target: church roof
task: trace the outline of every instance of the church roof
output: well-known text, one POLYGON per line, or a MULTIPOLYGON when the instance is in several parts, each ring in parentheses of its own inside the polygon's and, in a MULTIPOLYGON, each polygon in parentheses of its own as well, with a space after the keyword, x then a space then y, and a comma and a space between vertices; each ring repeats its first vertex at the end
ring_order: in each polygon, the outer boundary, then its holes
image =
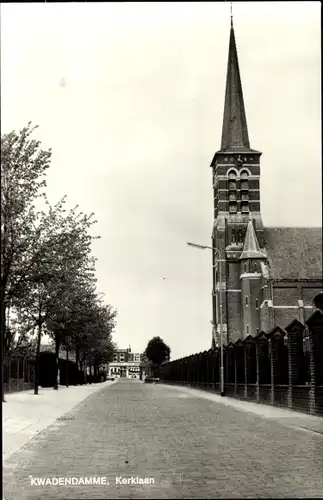
POLYGON ((240 74, 237 51, 235 37, 232 20, 231 24, 228 61, 227 70, 225 99, 222 134, 221 151, 239 151, 246 150, 250 151, 250 145, 243 96, 240 74))
POLYGON ((291 279, 295 280, 310 279, 322 280, 322 228, 286 227, 277 228, 273 227, 268 227, 264 229, 264 240, 272 278, 275 279, 291 279))
POLYGON ((259 244, 254 228, 252 220, 250 219, 247 227, 244 244, 243 251, 239 259, 263 259, 267 257, 260 249, 259 244))

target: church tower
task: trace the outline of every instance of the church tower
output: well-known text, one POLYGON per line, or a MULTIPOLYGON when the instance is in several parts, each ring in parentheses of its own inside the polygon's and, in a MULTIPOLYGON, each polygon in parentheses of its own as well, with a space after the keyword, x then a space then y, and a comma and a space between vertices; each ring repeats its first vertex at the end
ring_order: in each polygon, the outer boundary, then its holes
MULTIPOLYGON (((244 103, 233 22, 231 16, 231 22, 223 120, 221 149, 216 152, 211 163, 213 178, 214 206, 214 221, 212 235, 212 246, 218 250, 213 256, 213 307, 214 329, 212 345, 219 343, 220 317, 222 317, 222 330, 224 343, 237 340, 243 337, 243 324, 245 315, 242 304, 242 278, 241 259, 248 224, 252 224, 256 240, 263 246, 263 227, 260 209, 260 152, 251 148, 250 144, 244 103), (220 314, 220 301, 222 305, 222 314, 220 314), (222 268, 219 273, 219 264, 222 268)), ((250 261, 243 258, 243 262, 250 266, 250 261)))

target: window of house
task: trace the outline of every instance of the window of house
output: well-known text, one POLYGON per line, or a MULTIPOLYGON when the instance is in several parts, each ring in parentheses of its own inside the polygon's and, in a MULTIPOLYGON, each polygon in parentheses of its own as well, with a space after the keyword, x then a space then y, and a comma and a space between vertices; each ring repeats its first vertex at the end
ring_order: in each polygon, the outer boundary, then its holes
POLYGON ((247 327, 247 335, 249 332, 249 325, 247 325, 246 329, 247 327))
POLYGON ((241 205, 241 212, 244 213, 248 213, 249 211, 249 203, 247 202, 242 202, 241 205))
POLYGON ((236 181, 234 180, 229 180, 229 185, 228 183, 229 190, 236 190, 236 181))
POLYGON ((244 264, 244 272, 247 272, 247 264, 244 264))
POLYGON ((236 192, 230 192, 229 195, 229 201, 236 201, 236 192))
POLYGON ((241 194, 241 201, 249 201, 249 197, 248 192, 244 191, 242 191, 241 194))
POLYGON ((248 296, 245 297, 246 306, 248 306, 248 296))
POLYGON ((258 299, 256 299, 255 303, 256 301, 256 309, 258 309, 258 299))
POLYGON ((229 212, 232 213, 237 213, 237 203, 235 202, 229 202, 229 212))

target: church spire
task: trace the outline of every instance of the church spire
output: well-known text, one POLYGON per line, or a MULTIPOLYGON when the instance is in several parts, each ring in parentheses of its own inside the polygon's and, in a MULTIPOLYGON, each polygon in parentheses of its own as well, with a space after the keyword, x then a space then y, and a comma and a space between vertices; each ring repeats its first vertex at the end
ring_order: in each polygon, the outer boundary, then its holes
POLYGON ((233 25, 232 12, 232 4, 231 6, 231 23, 228 60, 226 86, 225 102, 223 120, 222 138, 221 147, 222 151, 229 150, 231 151, 250 150, 250 145, 249 141, 246 117, 241 83, 239 66, 233 25))
POLYGON ((254 228, 253 223, 250 217, 248 224, 246 232, 244 244, 243 251, 239 259, 255 259, 259 258, 263 259, 267 256, 260 249, 257 237, 254 228))

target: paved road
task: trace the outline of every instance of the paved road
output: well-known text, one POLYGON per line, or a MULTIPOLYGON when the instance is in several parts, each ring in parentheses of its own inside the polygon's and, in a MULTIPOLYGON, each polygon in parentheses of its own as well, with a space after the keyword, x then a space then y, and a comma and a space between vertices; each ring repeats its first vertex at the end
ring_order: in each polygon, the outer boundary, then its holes
POLYGON ((58 421, 39 434, 4 463, 4 500, 64 499, 143 498, 278 498, 321 497, 323 492, 323 434, 289 428, 275 420, 271 420, 205 399, 194 394, 165 386, 143 384, 138 381, 123 380, 90 396, 66 415, 67 420, 58 421), (39 477, 53 482, 59 478, 63 481, 75 478, 73 482, 86 477, 107 478, 109 485, 59 485, 35 486, 39 477), (155 484, 122 484, 122 479, 138 478, 151 478, 155 484))

